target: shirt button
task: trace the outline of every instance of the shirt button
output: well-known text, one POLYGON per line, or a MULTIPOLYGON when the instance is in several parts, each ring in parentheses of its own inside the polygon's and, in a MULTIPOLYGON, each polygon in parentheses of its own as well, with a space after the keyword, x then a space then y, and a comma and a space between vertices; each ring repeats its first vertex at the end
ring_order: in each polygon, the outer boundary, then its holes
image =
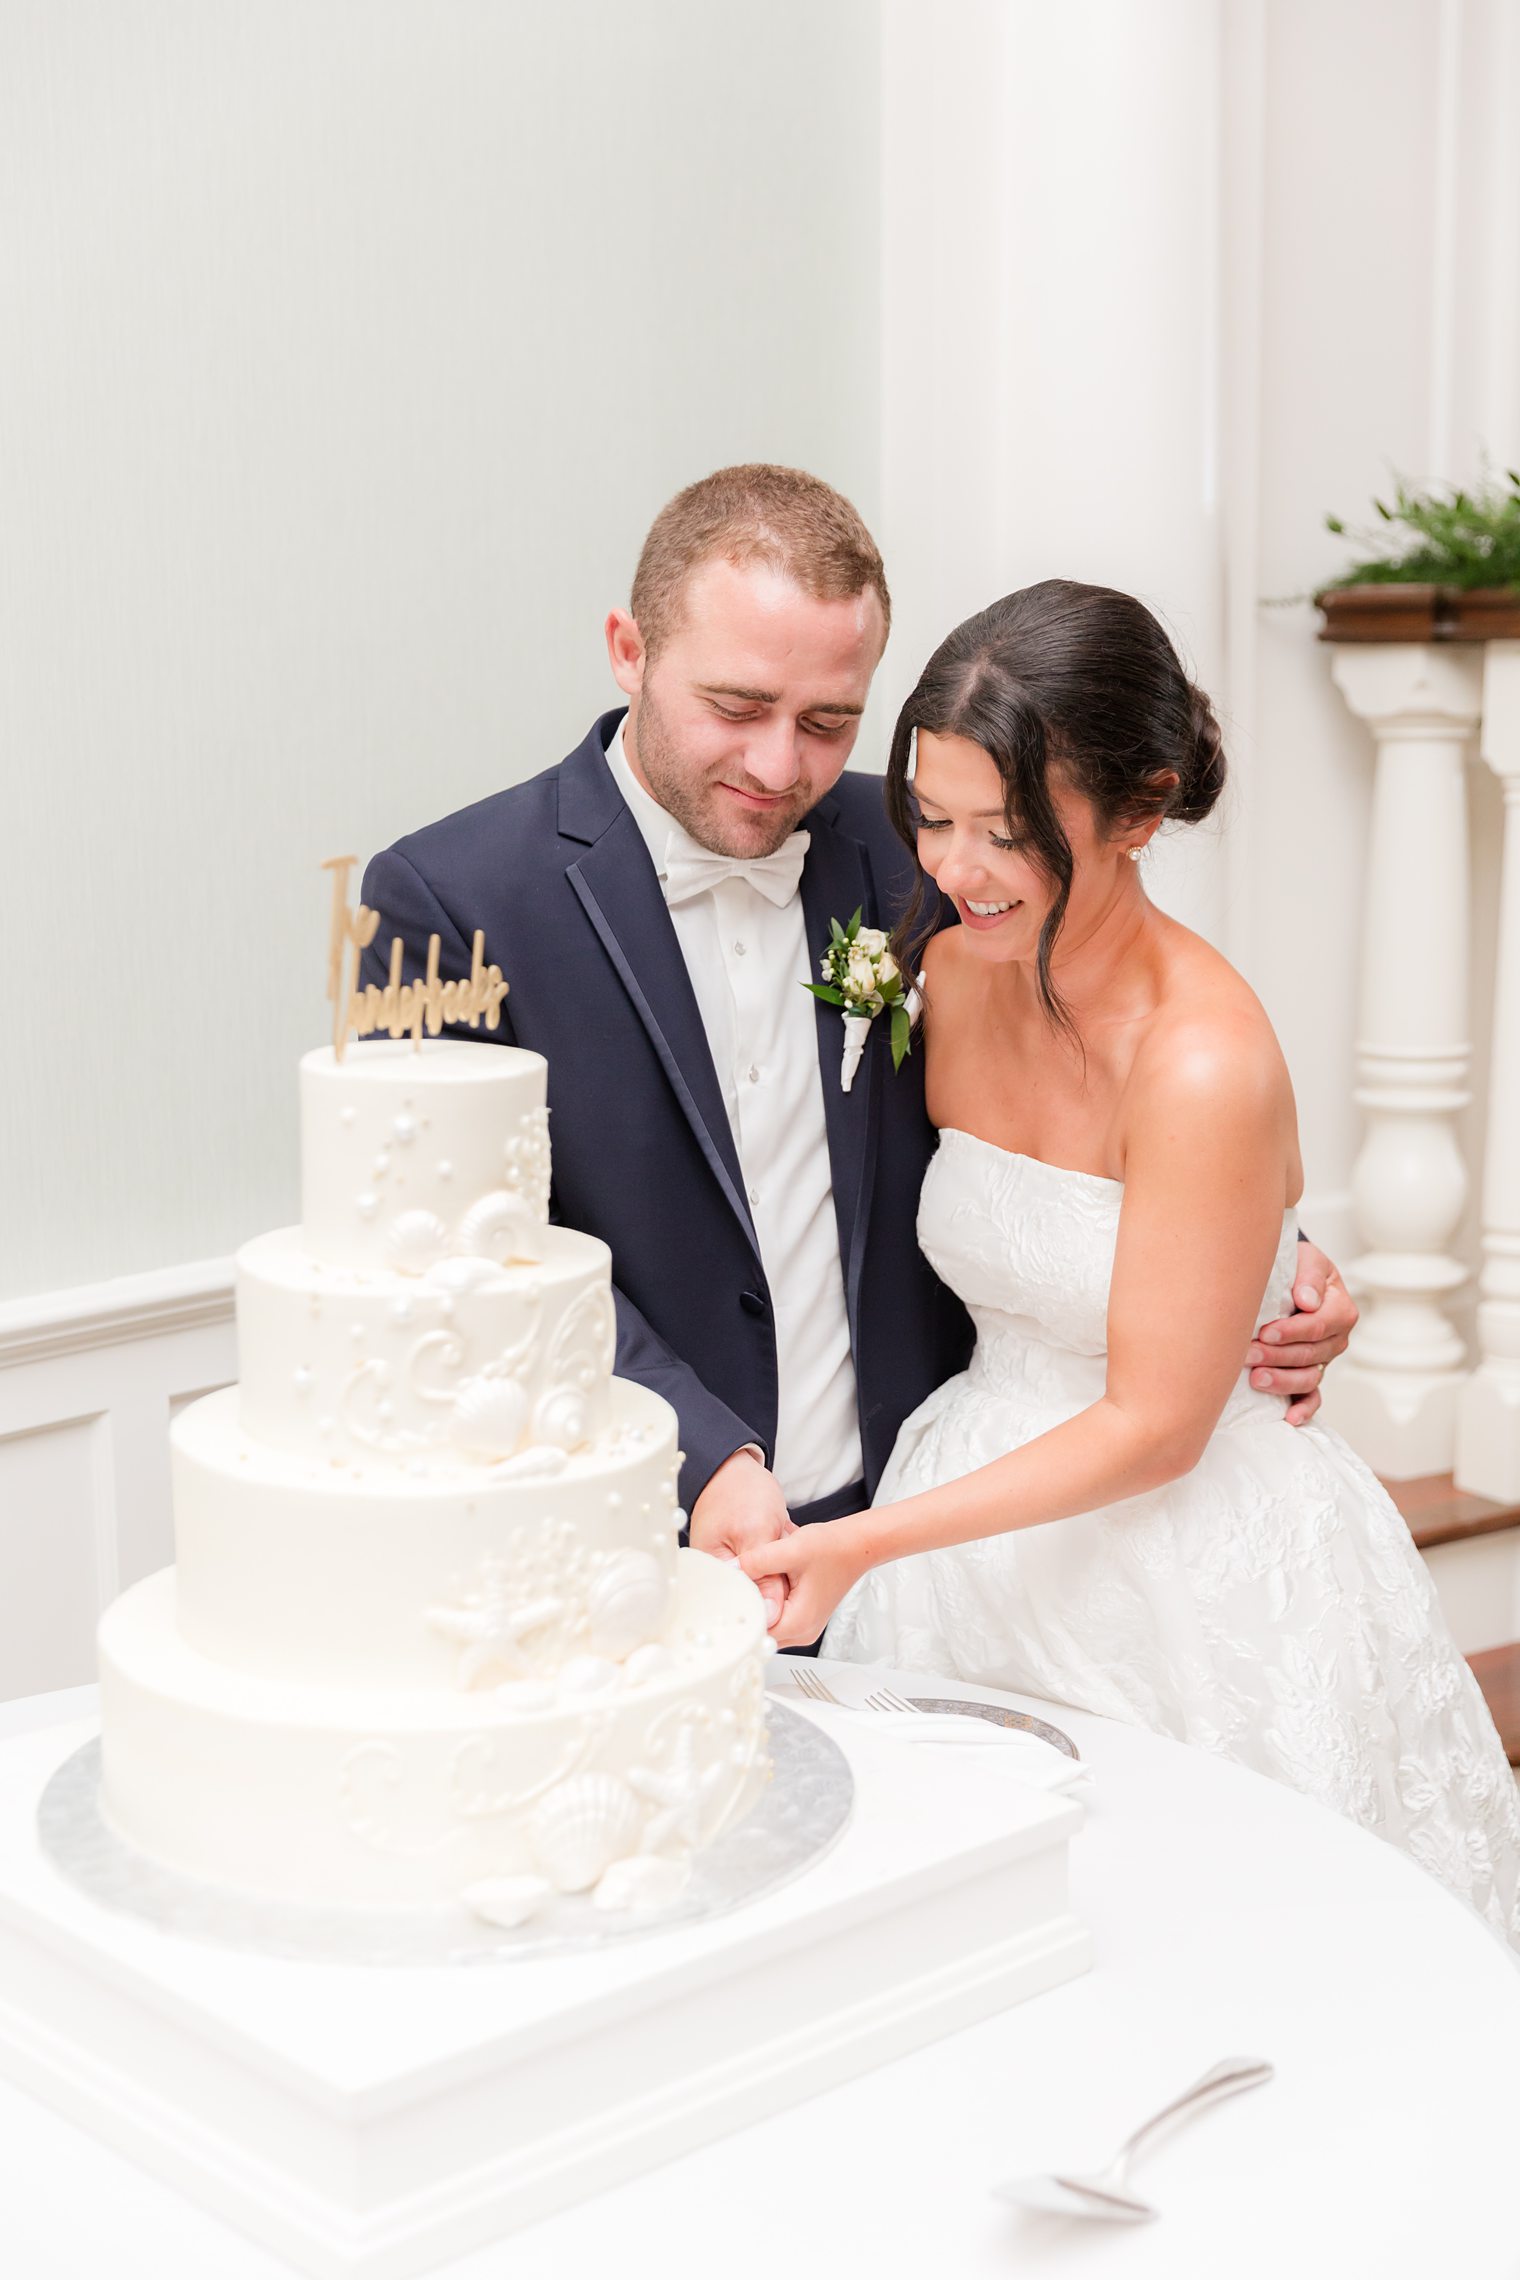
POLYGON ((747 1072, 747 1078, 750 1083, 756 1083, 760 1081, 760 1071, 757 1066, 751 1065, 747 1072))
POLYGON ((760 1200, 758 1188, 754 1186, 750 1186, 747 1191, 750 1202, 757 1206, 760 1200))
POLYGON ((747 946, 742 940, 735 942, 733 946, 734 954, 741 957, 747 954, 747 946))

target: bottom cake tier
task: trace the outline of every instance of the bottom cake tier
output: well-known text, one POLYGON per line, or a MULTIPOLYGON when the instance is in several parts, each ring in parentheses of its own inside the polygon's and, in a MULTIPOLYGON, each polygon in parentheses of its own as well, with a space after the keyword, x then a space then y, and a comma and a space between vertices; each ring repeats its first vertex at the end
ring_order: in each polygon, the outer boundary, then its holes
POLYGON ((533 1708, 494 1692, 330 1689, 252 1677, 213 1663, 186 1645, 175 1623, 175 1571, 165 1570, 128 1590, 108 1609, 100 1628, 103 1816, 122 1839, 156 1861, 203 1880, 298 1903, 386 1907, 449 1903, 527 1913, 535 1891, 593 1891, 605 1905, 655 1904, 688 1859, 748 1810, 766 1777, 763 1668, 769 1647, 760 1595, 739 1570, 695 1552, 680 1553, 662 1672, 569 1705, 533 1708))

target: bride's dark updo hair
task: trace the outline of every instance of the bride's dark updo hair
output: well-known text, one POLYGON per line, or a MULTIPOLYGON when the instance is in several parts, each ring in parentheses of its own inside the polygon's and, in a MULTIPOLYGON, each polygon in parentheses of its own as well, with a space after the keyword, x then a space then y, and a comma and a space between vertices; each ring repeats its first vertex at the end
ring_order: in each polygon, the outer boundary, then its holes
MULTIPOLYGON (((1073 874, 1072 851, 1049 794, 1050 768, 1093 807, 1100 829, 1112 832, 1155 817, 1195 824, 1210 814, 1224 786, 1226 766, 1219 726, 1208 696, 1191 681, 1159 621, 1138 600, 1112 589, 1049 579, 1003 598, 958 626, 933 654, 898 716, 887 769, 887 804, 894 826, 911 851, 918 845, 910 773, 916 731, 963 738, 984 749, 1000 771, 1008 829, 1022 838, 1056 890, 1038 945, 1038 984, 1045 1011, 1063 1028, 1071 1024, 1050 979, 1050 957, 1067 909, 1073 874)), ((940 907, 920 869, 917 894, 897 929, 893 947, 906 971, 915 973, 940 907)))

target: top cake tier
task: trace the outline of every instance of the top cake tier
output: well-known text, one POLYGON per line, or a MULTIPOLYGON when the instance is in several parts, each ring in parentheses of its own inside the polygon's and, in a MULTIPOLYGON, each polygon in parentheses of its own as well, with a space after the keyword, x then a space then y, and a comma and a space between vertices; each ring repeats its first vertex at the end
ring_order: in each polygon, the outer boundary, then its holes
POLYGON ((416 1049, 408 1039, 350 1042, 340 1063, 329 1048, 308 1052, 300 1063, 302 1150, 302 1223, 305 1246, 327 1263, 421 1274, 447 1255, 474 1254, 502 1261, 523 1253, 513 1231, 547 1222, 550 1163, 544 1058, 513 1047, 439 1037, 416 1049))

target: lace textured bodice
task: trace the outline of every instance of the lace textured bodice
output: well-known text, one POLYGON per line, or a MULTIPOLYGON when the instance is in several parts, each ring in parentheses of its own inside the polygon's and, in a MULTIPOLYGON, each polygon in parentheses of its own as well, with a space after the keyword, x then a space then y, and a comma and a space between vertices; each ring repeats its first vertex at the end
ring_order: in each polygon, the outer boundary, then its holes
MULTIPOLYGON (((1101 1397, 1106 1369, 1107 1313, 1123 1186, 1107 1178, 1055 1166, 1005 1150, 958 1129, 946 1128, 924 1181, 918 1220, 919 1244, 940 1278, 966 1302, 978 1336, 969 1376, 978 1390, 1018 1389, 1069 1414, 1101 1397)), ((1288 1210, 1258 1321, 1291 1311, 1297 1244, 1297 1212, 1288 1210)), ((1282 1418, 1282 1398, 1251 1389, 1244 1367, 1221 1420, 1282 1418)))

